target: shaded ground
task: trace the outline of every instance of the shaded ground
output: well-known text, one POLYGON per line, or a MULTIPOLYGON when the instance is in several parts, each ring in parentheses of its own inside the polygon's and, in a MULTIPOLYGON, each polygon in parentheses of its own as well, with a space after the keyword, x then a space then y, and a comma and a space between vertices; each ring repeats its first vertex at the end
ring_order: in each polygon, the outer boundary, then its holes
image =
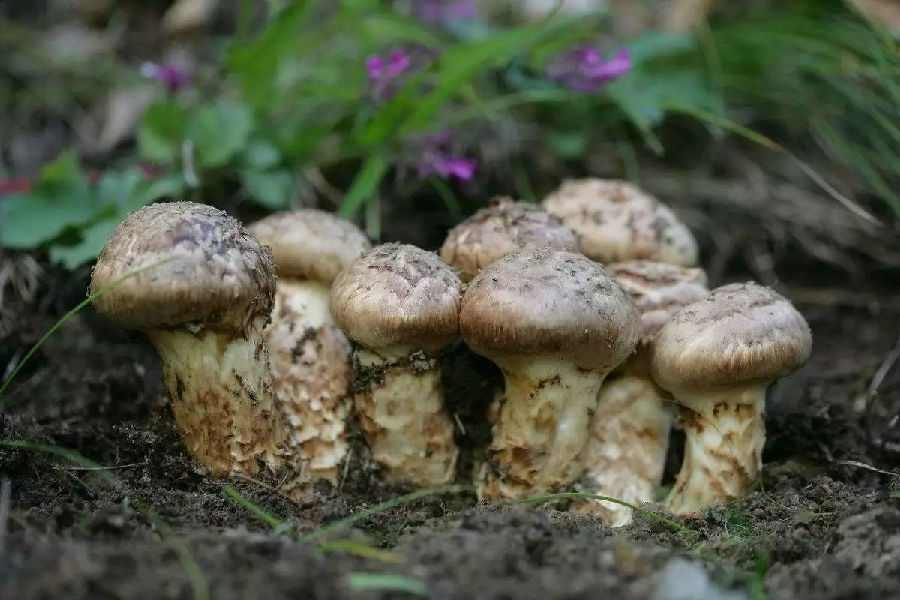
MULTIPOLYGON (((369 558, 345 551, 324 552, 260 521, 223 493, 223 482, 200 476, 179 443, 163 393, 157 360, 150 346, 139 337, 106 326, 89 311, 82 312, 55 334, 21 377, 0 416, 0 437, 43 441, 74 450, 112 469, 129 491, 113 490, 99 475, 52 456, 25 450, 0 449, 0 472, 12 482, 11 509, 0 559, 0 598, 189 598, 192 583, 178 557, 135 507, 135 502, 147 502, 185 541, 216 598, 283 597, 310 598, 404 597, 404 592, 354 591, 354 573, 395 573, 420 581, 430 598, 702 598, 708 572, 719 588, 708 588, 709 597, 723 597, 727 589, 756 598, 900 598, 900 478, 877 471, 897 471, 900 464, 900 366, 886 372, 876 390, 869 389, 898 338, 900 293, 888 282, 874 291, 832 292, 796 287, 794 299, 812 324, 816 348, 808 366, 771 390, 764 478, 751 497, 684 522, 687 530, 673 531, 645 517, 615 532, 586 517, 563 512, 564 504, 534 508, 479 505, 467 493, 428 498, 375 515, 326 539, 352 538, 395 553, 369 558)), ((273 482, 232 481, 241 494, 303 534, 402 492, 381 487, 359 441, 340 490, 322 489, 318 500, 296 507, 265 487, 273 482)), ((50 276, 42 293, 43 308, 20 322, 3 346, 0 365, 38 338, 64 307, 77 303, 84 280, 50 276)), ((462 423, 470 423, 491 388, 476 361, 456 351, 445 359, 461 376, 450 389, 462 423)), ((486 433, 470 426, 459 440, 469 448, 486 433)))

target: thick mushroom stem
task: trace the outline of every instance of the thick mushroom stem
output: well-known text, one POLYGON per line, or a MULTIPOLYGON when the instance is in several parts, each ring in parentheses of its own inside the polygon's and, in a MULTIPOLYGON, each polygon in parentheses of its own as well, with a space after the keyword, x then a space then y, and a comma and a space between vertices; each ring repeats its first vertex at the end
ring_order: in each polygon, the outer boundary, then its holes
POLYGON ((172 407, 176 424, 192 457, 215 473, 232 471, 253 474, 259 470, 261 461, 276 469, 282 462, 281 453, 277 445, 281 430, 273 400, 267 353, 262 334, 266 318, 260 317, 250 322, 244 332, 224 331, 200 327, 194 332, 188 328, 154 329, 145 331, 162 359, 164 379, 172 400, 172 407))
POLYGON ((736 388, 724 388, 702 391, 693 390, 688 393, 675 393, 676 402, 680 405, 686 436, 685 457, 674 487, 666 501, 667 508, 675 514, 684 515, 696 513, 713 504, 743 497, 749 490, 761 469, 761 454, 765 438, 764 412, 766 384, 759 384, 736 388))
POLYGON ((374 349, 358 348, 355 356, 357 373, 354 399, 356 412, 375 461, 385 467, 387 478, 420 487, 447 484, 454 476, 458 451, 453 439, 453 425, 446 410, 441 384, 441 372, 437 360, 424 352, 398 346, 388 348, 374 349))
POLYGON ((582 369, 568 361, 550 358, 488 356, 502 369, 505 380, 505 391, 497 422, 493 428, 493 437, 479 475, 479 496, 486 498, 522 498, 566 485, 577 477, 579 469, 578 456, 587 439, 588 426, 605 373, 582 369))
MULTIPOLYGON (((654 490, 661 482, 668 445, 671 420, 663 393, 647 376, 627 371, 621 376, 604 383, 598 396, 597 408, 592 419, 588 438, 579 462, 587 467, 579 488, 588 493, 609 496, 637 505, 654 500, 654 490)), ((628 525, 632 519, 632 510, 623 505, 601 500, 589 500, 575 506, 579 512, 596 514, 613 527, 628 525)))
POLYGON ((293 487, 317 479, 325 479, 337 484, 340 465, 347 451, 345 424, 350 405, 349 383, 351 370, 350 358, 352 349, 346 337, 333 321, 329 309, 330 288, 318 282, 284 278, 278 281, 273 312, 273 322, 265 331, 270 357, 274 392, 280 403, 283 417, 287 422, 285 443, 290 446, 293 463, 302 470, 297 480, 288 483, 293 487))

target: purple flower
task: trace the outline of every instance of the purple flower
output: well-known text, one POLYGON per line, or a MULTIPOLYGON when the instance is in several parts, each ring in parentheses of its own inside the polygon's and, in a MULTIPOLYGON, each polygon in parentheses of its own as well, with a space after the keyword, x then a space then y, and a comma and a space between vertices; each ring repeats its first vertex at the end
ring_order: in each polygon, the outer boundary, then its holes
POLYGON ((412 63, 410 56, 404 50, 396 49, 391 51, 386 57, 375 55, 368 56, 365 61, 365 66, 368 76, 371 96, 376 99, 384 99, 389 98, 396 92, 398 79, 409 69, 412 63))
POLYGON ((621 48, 610 60, 603 60, 598 49, 591 46, 576 46, 555 56, 548 65, 547 74, 550 79, 571 89, 580 92, 590 93, 598 91, 603 85, 629 72, 631 68, 631 57, 627 48, 621 48))
POLYGON ((169 94, 173 94, 184 88, 190 82, 191 76, 184 67, 176 63, 171 63, 161 64, 150 62, 144 62, 140 68, 141 75, 149 79, 152 79, 163 84, 169 94))
POLYGON ((455 178, 465 181, 471 180, 474 176, 478 161, 468 158, 451 155, 451 139, 449 133, 442 133, 422 138, 419 143, 414 145, 415 150, 414 159, 412 163, 417 174, 421 179, 431 175, 437 175, 443 178, 455 178))
POLYGON ((475 3, 471 1, 423 0, 411 0, 410 9, 411 15, 426 25, 435 26, 445 26, 450 23, 472 20, 475 16, 475 3))

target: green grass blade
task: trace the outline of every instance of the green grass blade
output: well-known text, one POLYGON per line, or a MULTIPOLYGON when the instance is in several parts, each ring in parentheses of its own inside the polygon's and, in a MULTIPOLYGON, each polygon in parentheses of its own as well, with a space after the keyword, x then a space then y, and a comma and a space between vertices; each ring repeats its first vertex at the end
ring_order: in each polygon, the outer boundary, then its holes
POLYGON ((367 200, 371 198, 388 170, 389 162, 382 156, 374 153, 366 159, 346 195, 339 210, 339 214, 345 218, 351 218, 367 200))
POLYGON ((54 445, 15 439, 0 439, 0 446, 10 448, 26 450, 59 456, 73 463, 90 468, 112 487, 127 497, 129 501, 160 534, 161 538, 176 556, 192 585, 195 600, 209 600, 210 594, 208 582, 199 564, 185 543, 155 511, 143 502, 131 495, 125 483, 106 468, 76 452, 54 445))
POLYGON ((631 509, 636 512, 659 522, 673 530, 681 532, 695 532, 685 526, 677 522, 662 516, 654 512, 613 497, 595 494, 576 492, 564 492, 552 494, 536 496, 518 500, 506 501, 503 503, 510 504, 534 504, 543 503, 555 500, 575 498, 601 500, 621 505, 631 509))
POLYGON ((297 539, 302 542, 307 542, 319 539, 331 533, 337 532, 371 516, 388 510, 394 507, 412 502, 419 499, 431 496, 456 493, 470 492, 474 488, 470 486, 458 485, 453 485, 436 488, 426 489, 399 496, 366 509, 361 510, 347 517, 315 530, 297 539))
POLYGON ((349 539, 340 539, 323 543, 318 546, 317 550, 323 553, 341 551, 365 558, 377 560, 382 562, 395 564, 403 562, 403 557, 399 554, 376 548, 359 540, 349 539))
POLYGON ((227 484, 222 486, 223 492, 230 498, 245 508, 260 520, 273 527, 280 527, 283 522, 257 506, 251 501, 239 492, 232 486, 227 484))
POLYGON ((405 592, 413 595, 427 597, 429 592, 427 584, 420 580, 397 574, 373 573, 349 573, 346 577, 347 584, 353 591, 382 591, 405 592))
MULTIPOLYGON (((30 349, 11 373, 0 386, 0 395, 2 395, 12 381, 28 361, 50 336, 54 333, 68 320, 98 297, 114 289, 129 279, 149 270, 176 259, 170 258, 155 263, 128 273, 90 295, 68 312, 52 326, 44 334, 30 349)), ((0 407, 4 403, 4 399, 0 398, 0 407)))

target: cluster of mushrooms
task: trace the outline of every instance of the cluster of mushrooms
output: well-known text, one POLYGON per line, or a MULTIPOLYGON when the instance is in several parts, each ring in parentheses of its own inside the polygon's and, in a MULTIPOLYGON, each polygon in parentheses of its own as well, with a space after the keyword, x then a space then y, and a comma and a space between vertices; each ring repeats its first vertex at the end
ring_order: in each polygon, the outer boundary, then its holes
MULTIPOLYGON (((667 207, 628 182, 591 179, 566 182, 539 206, 500 198, 451 230, 439 255, 410 245, 391 243, 372 247, 358 227, 322 210, 301 210, 271 215, 246 229, 225 213, 206 205, 184 202, 153 204, 130 215, 115 231, 96 262, 91 285, 97 310, 122 326, 144 331, 159 352, 176 424, 192 457, 212 472, 279 472, 285 492, 302 497, 319 478, 336 483, 348 451, 345 427, 352 411, 384 479, 422 488, 455 480, 458 451, 441 384, 439 353, 460 336, 468 349, 495 362, 505 381, 485 413, 493 435, 472 473, 479 498, 510 499, 574 489, 639 504, 653 500, 662 475, 676 406, 687 438, 683 464, 665 506, 681 516, 747 493, 761 467, 766 389, 772 381, 798 368, 809 356, 812 336, 804 319, 784 297, 756 283, 730 284, 708 291, 692 234, 667 207)), ((602 500, 582 500, 573 507, 617 526, 631 521, 631 509, 602 500)))

